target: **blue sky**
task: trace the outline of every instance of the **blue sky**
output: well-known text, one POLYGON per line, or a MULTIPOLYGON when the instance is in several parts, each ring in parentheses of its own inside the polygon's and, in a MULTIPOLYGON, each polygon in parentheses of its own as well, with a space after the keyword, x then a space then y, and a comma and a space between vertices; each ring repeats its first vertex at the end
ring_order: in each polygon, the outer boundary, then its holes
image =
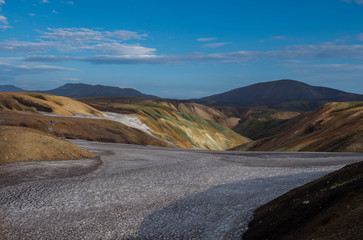
POLYGON ((84 0, 0 0, 0 85, 11 84, 30 90, 36 89, 41 90, 55 88, 66 83, 74 83, 78 82, 126 87, 131 87, 143 92, 169 98, 190 98, 206 96, 255 83, 288 78, 305 82, 312 85, 336 88, 341 90, 363 94, 363 0, 282 0, 278 1, 228 0, 171 1, 157 0, 88 1, 84 0))

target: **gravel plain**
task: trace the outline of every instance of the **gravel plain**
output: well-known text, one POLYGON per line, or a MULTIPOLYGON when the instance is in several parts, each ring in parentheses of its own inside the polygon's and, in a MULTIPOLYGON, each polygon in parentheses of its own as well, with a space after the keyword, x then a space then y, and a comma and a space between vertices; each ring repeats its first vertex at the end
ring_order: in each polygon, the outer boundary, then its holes
POLYGON ((256 152, 230 152, 174 149, 122 144, 92 142, 73 140, 70 142, 101 155, 99 159, 75 160, 48 162, 15 163, 0 165, 0 238, 7 239, 240 239, 256 208, 291 189, 318 178, 347 164, 362 160, 363 154, 337 153, 278 153, 256 152))

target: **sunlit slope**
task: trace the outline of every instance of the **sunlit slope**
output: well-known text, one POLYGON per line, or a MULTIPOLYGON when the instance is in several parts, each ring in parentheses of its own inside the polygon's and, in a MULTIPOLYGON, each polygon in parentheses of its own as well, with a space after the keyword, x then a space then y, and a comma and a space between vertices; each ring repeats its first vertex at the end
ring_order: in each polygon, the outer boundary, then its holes
POLYGON ((89 158, 96 157, 96 155, 87 151, 64 140, 61 140, 49 134, 36 130, 22 127, 0 126, 0 164, 18 161, 56 160, 89 158))
POLYGON ((5 109, 18 111, 22 111, 35 112, 40 111, 67 116, 71 116, 77 114, 92 116, 107 117, 103 113, 83 103, 76 100, 70 98, 52 95, 47 94, 35 93, 16 93, 0 92, 0 108, 5 109))
MULTIPOLYGON (((58 137, 73 139, 81 139, 95 141, 125 143, 147 145, 162 146, 166 147, 171 145, 165 142, 137 129, 129 127, 121 123, 105 119, 90 119, 74 117, 67 117, 76 114, 100 117, 106 117, 105 114, 86 104, 73 99, 46 94, 32 93, 0 93, 0 126, 24 127, 37 130, 58 137), (38 111, 61 115, 59 116, 45 116, 38 111)), ((16 144, 27 144, 24 140, 16 144)))
POLYGON ((224 150, 250 141, 249 139, 242 136, 210 119, 214 119, 211 113, 205 114, 207 110, 204 109, 198 105, 193 106, 185 103, 176 103, 161 101, 129 104, 121 103, 116 99, 111 100, 102 98, 104 99, 93 99, 89 101, 92 106, 100 110, 136 115, 146 124, 149 126, 153 134, 165 140, 172 142, 178 146, 184 148, 198 148, 216 150, 224 150))
POLYGON ((298 123, 287 131, 273 137, 261 139, 239 147, 235 148, 235 150, 270 151, 332 151, 355 152, 363 152, 363 102, 343 102, 339 103, 335 102, 326 104, 315 112, 307 115, 298 123))

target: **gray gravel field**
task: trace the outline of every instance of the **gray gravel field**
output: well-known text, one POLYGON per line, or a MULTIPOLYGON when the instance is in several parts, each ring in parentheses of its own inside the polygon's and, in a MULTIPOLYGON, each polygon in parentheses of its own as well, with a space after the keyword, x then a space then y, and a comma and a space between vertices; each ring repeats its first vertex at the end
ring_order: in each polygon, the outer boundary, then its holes
POLYGON ((104 143, 73 140, 71 142, 99 154, 101 159, 74 160, 49 162, 15 163, 0 165, 0 239, 161 239, 240 239, 253 213, 256 208, 291 189, 316 179, 347 164, 363 160, 363 154, 335 153, 303 153, 231 152, 172 149, 121 144, 104 143))

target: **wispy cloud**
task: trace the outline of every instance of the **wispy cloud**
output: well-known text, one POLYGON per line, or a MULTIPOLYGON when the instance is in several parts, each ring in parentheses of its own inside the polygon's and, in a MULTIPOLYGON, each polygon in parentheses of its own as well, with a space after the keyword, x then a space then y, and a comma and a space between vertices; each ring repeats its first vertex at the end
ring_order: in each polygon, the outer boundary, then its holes
POLYGON ((63 1, 61 2, 72 6, 74 6, 75 5, 73 1, 63 1))
POLYGON ((214 37, 211 37, 207 38, 198 38, 197 41, 201 42, 212 41, 217 39, 214 37))
POLYGON ((230 42, 219 42, 215 43, 212 43, 204 44, 203 47, 208 48, 216 48, 221 47, 232 43, 230 42))
POLYGON ((7 25, 8 24, 7 19, 5 16, 0 15, 0 23, 7 25))
POLYGON ((28 15, 32 17, 36 16, 35 15, 34 13, 29 13, 28 15))
MULTIPOLYGON (((0 29, 6 29, 11 28, 8 24, 7 16, 6 18, 5 16, 0 14, 0 29)), ((2 5, 4 5, 6 3, 5 0, 0 0, 0 12, 2 9, 2 5)))
POLYGON ((358 36, 358 40, 363 41, 363 33, 362 33, 358 36))
POLYGON ((136 54, 122 55, 99 55, 78 57, 68 56, 57 56, 53 55, 43 56, 28 56, 23 60, 34 62, 76 61, 83 61, 98 64, 138 64, 142 63, 147 64, 179 64, 192 61, 205 62, 209 61, 242 63, 247 61, 258 60, 293 61, 304 59, 342 59, 346 58, 353 59, 362 59, 363 53, 363 45, 338 45, 330 43, 321 43, 323 44, 309 45, 300 45, 288 46, 280 50, 272 51, 240 51, 220 53, 213 53, 209 54, 201 53, 195 53, 175 55, 166 55, 144 54, 134 55, 136 54))
POLYGON ((16 76, 19 76, 27 74, 41 74, 51 72, 76 71, 80 71, 78 69, 68 68, 56 66, 49 65, 27 64, 13 64, 2 62, 0 62, 0 80, 7 80, 11 79, 16 76))
POLYGON ((76 82, 81 80, 78 78, 72 78, 68 77, 70 78, 65 78, 63 79, 67 81, 71 81, 76 82))
POLYGON ((286 37, 281 35, 277 35, 279 36, 271 36, 271 39, 276 40, 282 40, 286 39, 286 37))
POLYGON ((148 36, 145 34, 140 34, 136 32, 123 30, 112 31, 114 32, 96 30, 84 28, 48 28, 47 32, 40 36, 42 40, 33 42, 29 41, 6 41, 0 42, 0 51, 4 52, 19 53, 37 53, 55 50, 59 52, 85 52, 89 51, 95 53, 125 54, 128 55, 140 55, 151 54, 156 51, 156 49, 142 46, 139 44, 133 44, 125 43, 124 41, 132 39, 142 39, 148 36))

